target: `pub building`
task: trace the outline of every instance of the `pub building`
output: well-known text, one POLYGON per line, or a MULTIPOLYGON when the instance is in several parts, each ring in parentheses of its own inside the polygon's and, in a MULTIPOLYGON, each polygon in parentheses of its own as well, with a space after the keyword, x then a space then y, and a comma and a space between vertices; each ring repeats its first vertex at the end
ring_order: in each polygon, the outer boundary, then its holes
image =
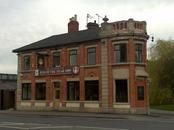
POLYGON ((105 16, 100 26, 95 22, 97 21, 87 23, 87 30, 79 30, 79 24, 77 20, 77 15, 69 19, 68 27, 68 33, 55 35, 30 44, 14 50, 12 51, 18 55, 18 80, 16 106, 17 110, 47 110, 70 111, 93 112, 129 113, 147 114, 149 110, 148 91, 148 75, 146 71, 146 47, 148 36, 146 30, 146 21, 136 21, 131 19, 113 22, 108 22, 109 19, 105 16))

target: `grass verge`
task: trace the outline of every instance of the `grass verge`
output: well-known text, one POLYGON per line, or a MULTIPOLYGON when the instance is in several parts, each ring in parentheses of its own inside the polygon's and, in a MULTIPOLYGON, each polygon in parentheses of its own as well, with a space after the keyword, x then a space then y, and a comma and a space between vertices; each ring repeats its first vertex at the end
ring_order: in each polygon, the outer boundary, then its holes
POLYGON ((174 111, 174 104, 169 104, 165 105, 151 105, 150 108, 153 109, 163 110, 170 111, 174 111))

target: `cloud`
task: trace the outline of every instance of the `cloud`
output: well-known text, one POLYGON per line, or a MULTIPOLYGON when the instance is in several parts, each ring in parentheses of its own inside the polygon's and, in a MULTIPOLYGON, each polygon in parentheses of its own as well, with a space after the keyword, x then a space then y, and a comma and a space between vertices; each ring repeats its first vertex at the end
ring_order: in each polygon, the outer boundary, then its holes
MULTIPOLYGON (((130 0, 80 0, 74 0, 76 1, 69 0, 65 0, 61 1, 57 0, 0 0, 0 46, 0 67, 5 66, 5 67, 0 69, 0 71, 7 72, 15 72, 16 70, 17 56, 11 52, 14 49, 36 41, 55 34, 58 34, 67 32, 67 25, 69 18, 76 14, 78 15, 78 20, 80 24, 80 29, 86 29, 86 14, 89 13, 97 18, 95 14, 97 13, 102 16, 107 15, 110 21, 125 20, 132 18, 139 20, 146 20, 149 34, 155 34, 155 37, 166 38, 168 39, 170 37, 174 38, 174 31, 170 28, 173 28, 174 19, 171 15, 174 9, 174 1, 172 0, 130 0)), ((100 22, 102 21, 100 18, 100 22)))

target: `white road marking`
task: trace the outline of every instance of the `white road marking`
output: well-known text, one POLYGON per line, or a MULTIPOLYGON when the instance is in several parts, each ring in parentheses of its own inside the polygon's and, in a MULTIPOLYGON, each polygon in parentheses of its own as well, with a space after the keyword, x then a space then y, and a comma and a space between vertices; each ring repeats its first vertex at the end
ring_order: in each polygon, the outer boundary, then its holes
POLYGON ((0 127, 1 128, 6 128, 17 129, 20 130, 18 129, 23 130, 28 130, 30 128, 25 128, 21 127, 9 126, 3 125, 1 126, 0 127))

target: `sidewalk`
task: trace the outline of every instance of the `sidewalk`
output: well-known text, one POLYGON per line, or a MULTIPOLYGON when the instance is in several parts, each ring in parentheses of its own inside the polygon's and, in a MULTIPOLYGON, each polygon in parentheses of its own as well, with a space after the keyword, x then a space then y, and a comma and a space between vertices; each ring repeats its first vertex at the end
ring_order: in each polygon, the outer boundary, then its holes
POLYGON ((161 115, 174 116, 174 111, 170 111, 160 110, 154 109, 150 109, 151 116, 152 115, 161 115))
POLYGON ((54 111, 26 111, 10 110, 1 110, 0 113, 1 114, 19 115, 29 115, 44 116, 50 116, 65 117, 81 117, 96 118, 104 118, 119 119, 128 119, 128 116, 130 115, 126 114, 117 114, 113 113, 115 114, 111 113, 95 113, 79 112, 70 112, 54 111))
POLYGON ((79 112, 69 112, 53 111, 26 111, 10 110, 0 110, 0 114, 18 115, 27 115, 44 116, 49 116, 66 117, 79 117, 96 118, 102 118, 119 119, 130 119, 134 117, 152 117, 159 116, 157 117, 161 116, 159 117, 166 116, 174 116, 174 112, 166 111, 151 109, 150 111, 150 115, 142 115, 130 114, 126 114, 110 113, 95 113, 79 112))

